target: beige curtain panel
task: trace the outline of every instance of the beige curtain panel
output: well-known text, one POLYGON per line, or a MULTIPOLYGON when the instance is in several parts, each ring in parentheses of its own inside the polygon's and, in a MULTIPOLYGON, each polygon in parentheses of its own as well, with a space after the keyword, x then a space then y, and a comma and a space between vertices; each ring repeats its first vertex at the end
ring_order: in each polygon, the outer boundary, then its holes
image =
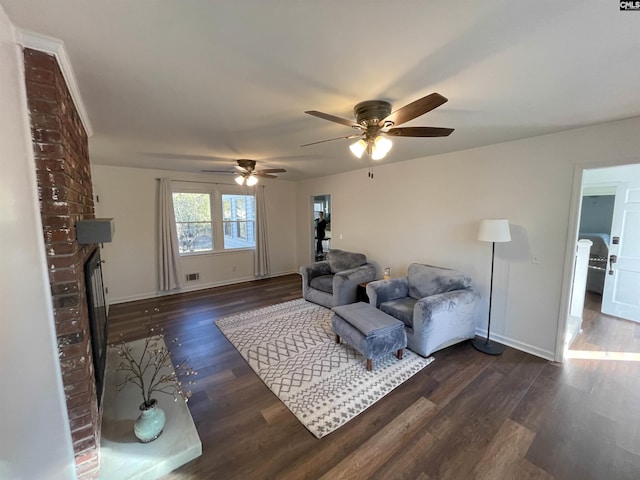
POLYGON ((256 244, 254 258, 254 275, 259 278, 269 276, 270 272, 269 255, 267 228, 265 200, 265 186, 256 188, 256 244))
POLYGON ((158 264, 159 286, 160 291, 170 291, 181 287, 183 277, 181 267, 175 217, 173 206, 171 180, 167 178, 160 178, 158 201, 158 223, 159 227, 158 242, 158 264))

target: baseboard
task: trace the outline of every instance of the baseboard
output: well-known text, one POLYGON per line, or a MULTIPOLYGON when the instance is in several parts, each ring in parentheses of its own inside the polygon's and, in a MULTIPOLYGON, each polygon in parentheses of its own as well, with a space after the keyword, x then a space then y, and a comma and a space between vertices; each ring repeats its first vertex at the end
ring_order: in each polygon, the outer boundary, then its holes
MULTIPOLYGON (((539 347, 522 342, 497 334, 491 333, 490 338, 498 343, 500 343, 516 349, 553 362, 555 358, 555 353, 551 351, 539 348, 539 347)), ((476 329, 476 335, 483 338, 486 338, 487 331, 485 330, 476 329)))
MULTIPOLYGON (((253 276, 249 277, 239 278, 228 281, 224 281, 205 283, 200 283, 183 287, 169 292, 149 292, 133 295, 115 298, 109 298, 109 305, 113 305, 117 304, 154 298, 190 292, 212 288, 248 282, 257 280, 257 278, 253 276)), ((299 272, 293 270, 288 271, 275 273, 261 278, 274 278, 299 272)))

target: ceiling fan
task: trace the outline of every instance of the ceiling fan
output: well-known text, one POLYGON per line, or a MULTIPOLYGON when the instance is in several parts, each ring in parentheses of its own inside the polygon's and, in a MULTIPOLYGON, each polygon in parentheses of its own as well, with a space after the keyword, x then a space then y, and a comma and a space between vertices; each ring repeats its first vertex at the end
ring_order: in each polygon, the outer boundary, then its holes
POLYGON ((256 161, 247 159, 238 159, 234 170, 202 170, 202 172, 209 173, 232 173, 236 174, 235 181, 240 185, 252 186, 258 183, 258 177, 271 178, 278 178, 272 173, 286 173, 286 170, 281 168, 273 169, 256 170, 256 161))
POLYGON ((382 100, 369 100, 358 103, 354 108, 355 121, 350 120, 313 110, 305 111, 307 114, 354 128, 358 133, 346 136, 338 137, 302 145, 302 147, 340 139, 361 138, 349 147, 356 157, 361 158, 366 151, 372 160, 378 160, 383 158, 391 148, 392 143, 387 137, 393 136, 400 137, 442 137, 450 135, 455 129, 438 127, 405 127, 397 128, 397 126, 424 114, 438 107, 449 100, 438 93, 432 93, 392 112, 390 103, 382 100))

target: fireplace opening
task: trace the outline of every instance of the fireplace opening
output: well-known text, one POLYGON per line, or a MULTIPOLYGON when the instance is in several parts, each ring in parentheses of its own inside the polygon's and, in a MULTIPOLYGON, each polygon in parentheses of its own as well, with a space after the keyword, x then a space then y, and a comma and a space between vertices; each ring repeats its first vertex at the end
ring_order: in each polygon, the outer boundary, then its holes
POLYGON ((108 322, 106 301, 104 292, 100 253, 100 248, 97 247, 85 264, 84 269, 88 309, 88 314, 91 334, 97 398, 99 407, 103 396, 108 332, 108 322))

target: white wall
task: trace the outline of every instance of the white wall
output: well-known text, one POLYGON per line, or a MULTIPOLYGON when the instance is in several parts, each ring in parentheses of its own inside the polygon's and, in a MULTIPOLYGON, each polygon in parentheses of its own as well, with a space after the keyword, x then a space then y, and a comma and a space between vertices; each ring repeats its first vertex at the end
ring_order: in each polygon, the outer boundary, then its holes
POLYGON ((0 160, 2 167, 0 178, 0 251, 0 360, 0 384, 2 388, 0 415, 0 479, 59 479, 64 480, 76 478, 74 457, 61 376, 47 273, 44 243, 37 196, 34 162, 27 116, 22 54, 15 42, 13 27, 0 5, 0 133, 0 160))
MULTIPOLYGON (((105 244, 101 255, 105 261, 104 269, 105 283, 109 290, 110 303, 158 296, 157 265, 156 216, 157 178, 165 176, 175 180, 233 183, 233 177, 98 165, 92 165, 92 173, 95 194, 101 199, 95 205, 96 217, 113 217, 115 221, 115 233, 113 242, 105 244)), ((260 184, 265 186, 265 195, 270 253, 271 276, 297 272, 295 261, 296 241, 295 233, 296 187, 294 183, 281 180, 261 180, 260 184)), ((182 291, 215 286, 255 279, 253 251, 239 251, 182 257, 183 274, 200 272, 200 281, 185 283, 182 291)))
POLYGON ((484 300, 477 317, 480 333, 486 333, 491 254, 491 245, 476 241, 477 225, 482 218, 505 217, 510 219, 513 241, 507 244, 496 244, 496 264, 491 332, 495 339, 546 358, 555 358, 557 327, 561 316, 561 293, 571 273, 566 261, 567 242, 574 242, 577 229, 577 208, 572 204, 579 201, 581 170, 610 164, 640 162, 640 117, 560 133, 393 164, 381 163, 375 167, 375 178, 369 181, 365 169, 299 183, 298 192, 297 263, 311 262, 309 222, 312 195, 328 193, 332 194, 332 247, 362 252, 381 269, 390 265, 393 277, 404 275, 410 262, 428 263, 460 269, 471 275, 484 300), (532 256, 536 256, 541 263, 532 264, 532 256), (578 188, 574 189, 574 178, 578 178, 578 188))

